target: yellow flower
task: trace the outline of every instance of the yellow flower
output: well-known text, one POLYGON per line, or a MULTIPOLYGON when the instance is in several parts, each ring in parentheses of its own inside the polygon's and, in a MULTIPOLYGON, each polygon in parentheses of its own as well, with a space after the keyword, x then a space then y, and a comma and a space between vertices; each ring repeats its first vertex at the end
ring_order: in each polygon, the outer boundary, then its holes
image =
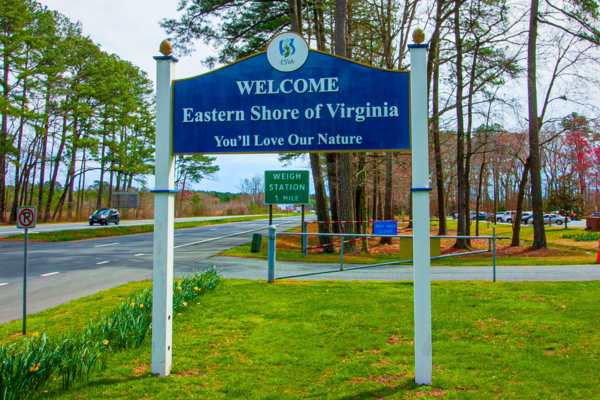
POLYGON ((32 332, 31 336, 34 337, 38 337, 40 336, 39 332, 35 331, 37 332, 32 332))
POLYGON ((199 288, 198 287, 194 287, 194 289, 193 290, 197 292, 198 290, 199 292, 199 288))
POLYGON ((187 307, 188 303, 186 302, 184 302, 182 303, 184 307, 187 307))
POLYGON ((144 304, 142 303, 140 303, 139 307, 142 308, 144 308, 144 304))
POLYGON ((34 373, 32 372, 37 372, 40 368, 40 363, 36 363, 34 364, 29 368, 29 372, 34 373))
POLYGON ((102 342, 102 343, 104 346, 108 346, 109 342, 109 341, 108 339, 104 339, 102 342))

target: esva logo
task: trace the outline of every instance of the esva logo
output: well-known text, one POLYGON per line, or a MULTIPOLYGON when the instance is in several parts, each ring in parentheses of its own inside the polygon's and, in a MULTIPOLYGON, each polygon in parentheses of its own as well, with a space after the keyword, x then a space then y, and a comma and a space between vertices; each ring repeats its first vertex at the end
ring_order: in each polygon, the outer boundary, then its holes
POLYGON ((292 56, 296 53, 296 49, 294 43, 295 38, 291 38, 289 39, 281 39, 277 42, 279 42, 279 52, 282 57, 282 62, 287 58, 292 56))
POLYGON ((308 46, 302 37, 295 33, 287 32, 276 36, 270 43, 267 49, 267 58, 272 67, 281 72, 290 72, 299 69, 305 62, 308 56, 308 46))

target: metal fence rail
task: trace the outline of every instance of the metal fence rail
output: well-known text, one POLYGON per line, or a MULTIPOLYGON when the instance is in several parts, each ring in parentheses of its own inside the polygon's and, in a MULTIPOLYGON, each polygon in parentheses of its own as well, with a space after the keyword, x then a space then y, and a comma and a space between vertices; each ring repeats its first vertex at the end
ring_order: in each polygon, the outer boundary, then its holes
MULTIPOLYGON (((297 278, 338 272, 371 268, 386 266, 398 266, 412 263, 413 259, 397 260, 373 264, 348 267, 344 267, 344 252, 345 244, 353 239, 370 238, 413 238, 413 235, 406 234, 386 235, 380 235, 357 233, 327 233, 307 232, 304 228, 302 232, 292 232, 286 231, 277 233, 277 225, 273 225, 269 227, 268 256, 268 267, 267 280, 270 282, 281 279, 297 278), (309 236, 339 238, 340 242, 339 265, 337 269, 311 272, 281 276, 275 276, 276 260, 276 241, 278 236, 297 236, 301 237, 302 254, 306 255, 309 236), (350 238, 351 240, 344 240, 344 238, 350 238)), ((509 237, 501 236, 497 236, 494 227, 492 229, 492 235, 473 236, 469 235, 431 235, 430 238, 441 239, 457 239, 488 240, 488 249, 484 250, 475 250, 463 252, 432 256, 431 260, 470 255, 487 253, 491 253, 492 269, 492 281, 496 282, 496 240, 509 239, 509 237)))

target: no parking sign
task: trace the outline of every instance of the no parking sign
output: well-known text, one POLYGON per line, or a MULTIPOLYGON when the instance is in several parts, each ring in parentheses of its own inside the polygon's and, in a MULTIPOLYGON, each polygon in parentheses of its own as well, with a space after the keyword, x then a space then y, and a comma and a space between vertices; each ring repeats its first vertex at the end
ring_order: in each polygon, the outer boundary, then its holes
POLYGON ((16 217, 17 228, 24 229, 28 229, 36 227, 37 213, 35 207, 19 207, 17 213, 17 219, 16 217))
POLYGON ((17 228, 25 230, 24 235, 24 253, 23 276, 22 307, 23 305, 22 318, 22 332, 24 336, 26 333, 27 309, 27 277, 28 255, 28 230, 36 226, 37 215, 36 208, 28 206, 29 207, 20 207, 17 209, 16 224, 17 228))

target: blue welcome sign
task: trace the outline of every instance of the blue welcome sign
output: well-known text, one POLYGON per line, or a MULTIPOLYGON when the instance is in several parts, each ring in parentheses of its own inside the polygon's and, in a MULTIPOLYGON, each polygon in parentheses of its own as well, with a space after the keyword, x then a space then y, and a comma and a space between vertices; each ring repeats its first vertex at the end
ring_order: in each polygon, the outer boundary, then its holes
POLYGON ((292 33, 286 33, 275 38, 269 46, 268 50, 206 74, 173 82, 173 107, 172 120, 174 153, 249 153, 335 151, 375 151, 409 149, 410 145, 409 73, 372 68, 349 60, 309 49, 302 38, 292 33))

